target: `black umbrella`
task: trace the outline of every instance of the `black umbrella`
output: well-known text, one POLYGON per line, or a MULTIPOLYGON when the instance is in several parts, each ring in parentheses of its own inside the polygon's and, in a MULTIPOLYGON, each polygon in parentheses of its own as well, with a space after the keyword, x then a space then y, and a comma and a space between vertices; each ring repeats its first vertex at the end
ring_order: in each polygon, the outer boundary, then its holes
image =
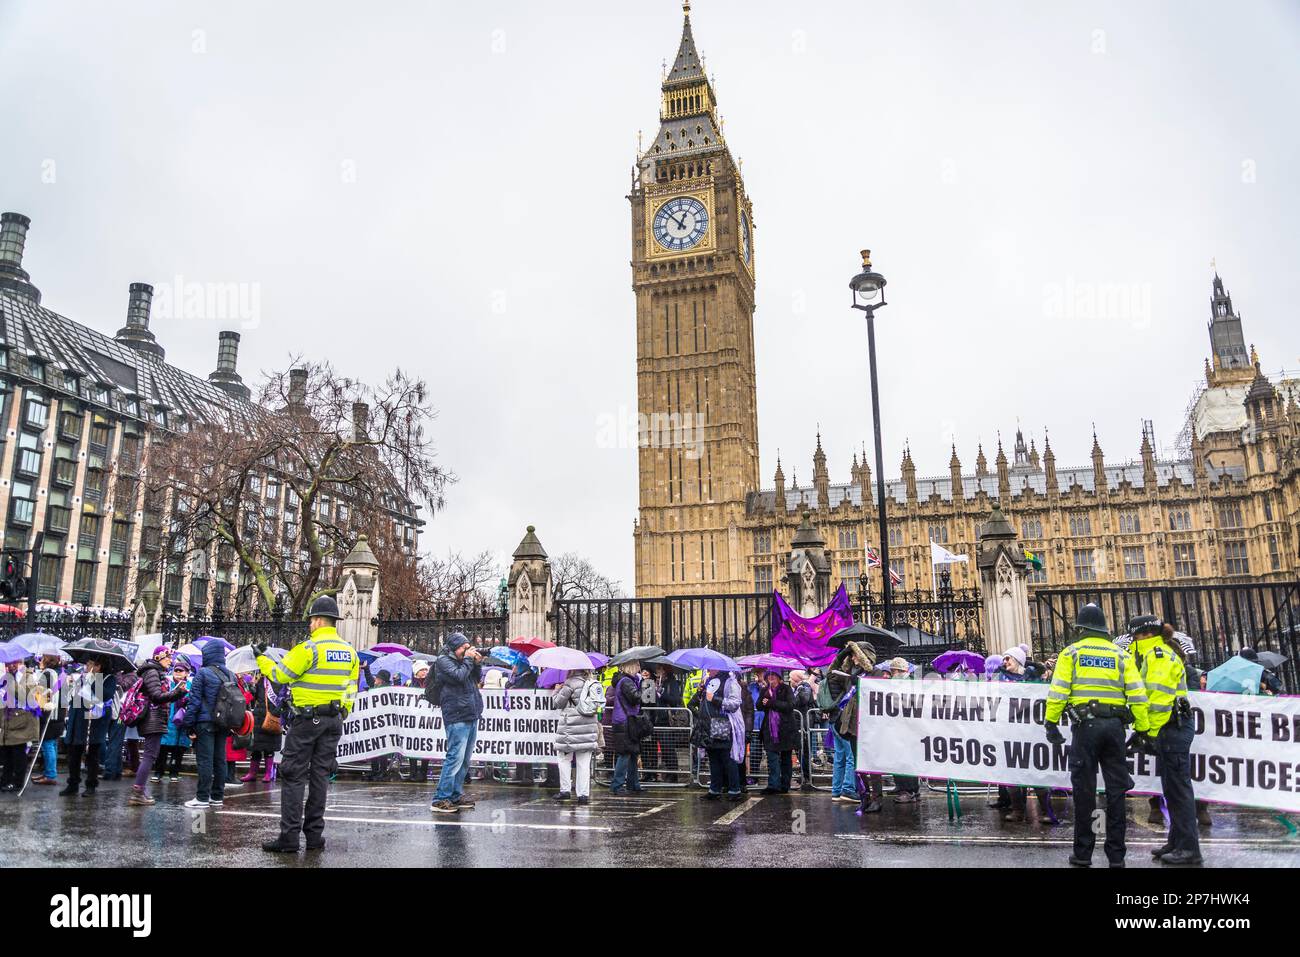
POLYGON ((879 658, 903 645, 904 641, 891 631, 861 623, 856 623, 833 634, 826 642, 829 646, 843 649, 848 642, 865 643, 873 647, 879 658))
POLYGON ((672 669, 685 672, 693 671, 690 667, 678 664, 662 656, 643 660, 645 665, 652 666, 665 666, 672 669))
POLYGON ((659 646, 635 646, 620 652, 611 658, 608 664, 616 666, 631 662, 645 661, 663 656, 665 650, 659 646))
POLYGON ((62 650, 74 660, 79 662, 96 661, 100 663, 105 673, 131 672, 136 670, 134 663, 121 647, 114 642, 88 637, 66 645, 62 650))
POLYGON ((1282 655, 1271 651, 1257 651, 1257 662, 1267 670, 1276 670, 1287 660, 1287 656, 1282 655))

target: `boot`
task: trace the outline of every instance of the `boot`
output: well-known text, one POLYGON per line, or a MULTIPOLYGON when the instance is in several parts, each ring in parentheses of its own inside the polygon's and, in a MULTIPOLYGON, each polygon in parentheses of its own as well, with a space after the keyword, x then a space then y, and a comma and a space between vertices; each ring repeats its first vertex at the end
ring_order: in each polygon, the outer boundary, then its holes
POLYGON ((70 780, 66 786, 58 792, 59 796, 77 796, 79 789, 79 782, 77 782, 70 780))
POLYGON ((276 778, 276 764, 272 757, 266 760, 266 766, 263 781, 266 783, 274 782, 276 778))
POLYGON ((260 759, 256 758, 251 758, 248 773, 238 779, 243 783, 253 782, 256 778, 259 771, 260 759))

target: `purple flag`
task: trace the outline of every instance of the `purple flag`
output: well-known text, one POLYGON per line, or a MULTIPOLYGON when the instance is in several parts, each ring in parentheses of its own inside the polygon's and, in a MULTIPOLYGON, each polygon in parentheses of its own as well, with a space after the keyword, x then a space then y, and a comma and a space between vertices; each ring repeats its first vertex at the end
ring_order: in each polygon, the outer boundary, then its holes
POLYGON ((851 604, 845 588, 842 584, 824 612, 812 618, 804 618, 797 615, 779 593, 774 593, 772 629, 772 653, 794 658, 811 667, 829 665, 834 659, 838 650, 827 645, 828 638, 853 624, 851 604))

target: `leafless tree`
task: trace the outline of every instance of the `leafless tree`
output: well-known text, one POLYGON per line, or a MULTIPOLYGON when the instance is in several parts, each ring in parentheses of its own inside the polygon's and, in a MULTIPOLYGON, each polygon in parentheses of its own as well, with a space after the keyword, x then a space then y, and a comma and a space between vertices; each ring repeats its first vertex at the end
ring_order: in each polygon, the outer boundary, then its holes
POLYGON ((402 529, 415 521, 414 505, 424 506, 430 514, 442 507, 445 486, 455 478, 438 464, 428 428, 435 417, 424 383, 397 371, 377 388, 340 376, 329 364, 296 363, 290 371, 270 373, 254 404, 210 408, 210 415, 179 432, 155 434, 149 457, 147 486, 154 496, 165 494, 172 504, 169 534, 172 554, 205 555, 213 548, 238 563, 244 586, 254 591, 267 609, 282 608, 286 615, 300 618, 316 596, 333 590, 325 574, 351 549, 361 531, 371 531, 376 553, 409 548, 402 529), (283 516, 269 508, 265 485, 283 486, 283 516))
POLYGON ((589 560, 573 552, 568 552, 550 559, 554 596, 558 599, 612 599, 626 597, 622 584, 600 573, 589 560))
POLYGON ((444 559, 411 556, 390 549, 384 556, 379 556, 382 587, 381 606, 386 617, 411 618, 432 618, 439 615, 454 617, 472 617, 496 609, 500 570, 490 552, 485 551, 468 557, 452 552, 444 559))

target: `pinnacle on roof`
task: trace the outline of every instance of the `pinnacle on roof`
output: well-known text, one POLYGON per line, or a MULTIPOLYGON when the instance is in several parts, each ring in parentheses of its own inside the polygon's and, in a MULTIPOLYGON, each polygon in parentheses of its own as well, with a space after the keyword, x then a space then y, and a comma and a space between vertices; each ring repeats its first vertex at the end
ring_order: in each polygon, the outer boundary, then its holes
POLYGON ((686 1, 683 5, 684 17, 683 32, 675 60, 664 81, 665 88, 679 84, 695 82, 705 79, 704 68, 693 37, 690 15, 690 3, 686 1))
POLYGON ((534 526, 529 525, 526 530, 526 534, 512 556, 515 560, 538 559, 546 559, 548 556, 536 535, 534 526))

